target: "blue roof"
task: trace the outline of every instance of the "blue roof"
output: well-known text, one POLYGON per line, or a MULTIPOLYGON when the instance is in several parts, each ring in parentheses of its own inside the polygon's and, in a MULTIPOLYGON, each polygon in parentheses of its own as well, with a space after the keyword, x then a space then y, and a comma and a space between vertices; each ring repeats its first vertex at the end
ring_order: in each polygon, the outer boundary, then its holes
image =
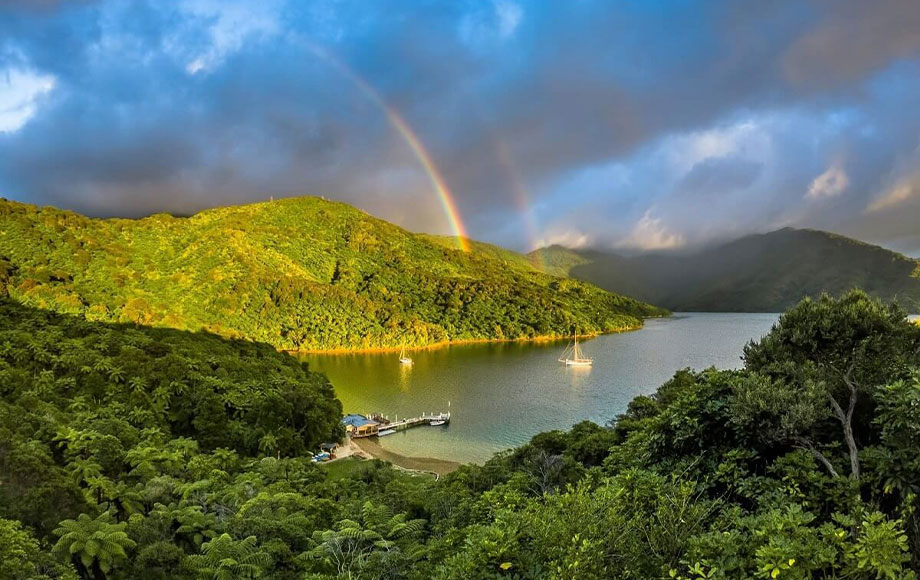
POLYGON ((343 422, 345 425, 357 428, 363 426, 367 425, 378 424, 376 422, 369 419, 361 415, 355 414, 351 414, 344 417, 343 422))

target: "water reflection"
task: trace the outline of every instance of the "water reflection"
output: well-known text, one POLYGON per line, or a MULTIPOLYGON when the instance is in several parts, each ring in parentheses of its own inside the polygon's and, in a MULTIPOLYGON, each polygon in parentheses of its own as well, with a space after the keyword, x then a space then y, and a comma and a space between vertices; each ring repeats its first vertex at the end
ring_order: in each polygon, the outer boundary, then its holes
POLYGON ((401 392, 408 392, 410 388, 410 382, 412 369, 413 365, 400 364, 399 367, 398 382, 401 392))

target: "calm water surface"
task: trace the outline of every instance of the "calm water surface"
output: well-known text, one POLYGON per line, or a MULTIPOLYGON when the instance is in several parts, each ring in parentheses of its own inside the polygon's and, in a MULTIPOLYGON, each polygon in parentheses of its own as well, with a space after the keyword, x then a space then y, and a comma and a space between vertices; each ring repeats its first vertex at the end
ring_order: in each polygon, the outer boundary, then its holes
POLYGON ((584 352, 596 360, 592 368, 567 368, 556 360, 566 343, 499 343, 464 345, 410 354, 416 363, 409 368, 398 363, 398 354, 324 355, 303 355, 313 370, 327 373, 346 412, 380 412, 392 418, 444 411, 451 402, 452 420, 448 427, 418 427, 379 439, 382 445, 396 453, 481 463, 498 451, 522 444, 541 431, 567 428, 585 418, 602 423, 623 412, 633 396, 652 393, 679 368, 738 368, 743 347, 749 340, 761 338, 778 318, 776 314, 679 313, 670 318, 649 320, 641 331, 597 337, 584 343, 584 352))

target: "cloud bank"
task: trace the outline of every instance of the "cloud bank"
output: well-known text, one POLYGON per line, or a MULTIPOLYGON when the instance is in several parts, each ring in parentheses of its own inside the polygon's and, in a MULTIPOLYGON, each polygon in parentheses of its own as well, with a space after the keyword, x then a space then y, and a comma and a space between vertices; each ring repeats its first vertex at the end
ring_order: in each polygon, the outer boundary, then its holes
POLYGON ((189 213, 209 206, 310 193, 346 201, 412 229, 449 234, 450 226, 423 166, 379 105, 341 67, 351 70, 409 123, 444 176, 472 237, 526 250, 548 239, 595 246, 672 249, 786 225, 830 229, 920 255, 920 114, 920 3, 909 0, 734 3, 728 0, 705 3, 466 1, 448 3, 272 0, 264 2, 189 0, 178 2, 0 2, 0 196, 73 209, 95 215, 139 215, 161 211, 189 213))

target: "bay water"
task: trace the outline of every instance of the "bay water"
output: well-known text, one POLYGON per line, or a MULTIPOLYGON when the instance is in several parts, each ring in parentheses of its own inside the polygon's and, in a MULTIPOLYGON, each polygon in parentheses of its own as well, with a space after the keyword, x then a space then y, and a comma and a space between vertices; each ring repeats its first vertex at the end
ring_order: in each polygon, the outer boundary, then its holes
POLYGON ((580 343, 586 355, 595 359, 592 368, 568 367, 557 361, 567 342, 519 342, 470 344, 410 352, 414 365, 400 365, 397 353, 299 355, 315 370, 327 374, 347 413, 381 413, 393 419, 450 410, 453 418, 447 427, 418 427, 380 438, 382 447, 403 455, 482 463, 496 452, 522 444, 541 431, 565 429, 582 420, 592 420, 602 424, 624 412, 630 400, 640 394, 651 394, 680 368, 740 368, 743 345, 766 334, 778 318, 778 314, 720 313, 677 313, 668 318, 648 320, 642 330, 601 336, 580 343))

